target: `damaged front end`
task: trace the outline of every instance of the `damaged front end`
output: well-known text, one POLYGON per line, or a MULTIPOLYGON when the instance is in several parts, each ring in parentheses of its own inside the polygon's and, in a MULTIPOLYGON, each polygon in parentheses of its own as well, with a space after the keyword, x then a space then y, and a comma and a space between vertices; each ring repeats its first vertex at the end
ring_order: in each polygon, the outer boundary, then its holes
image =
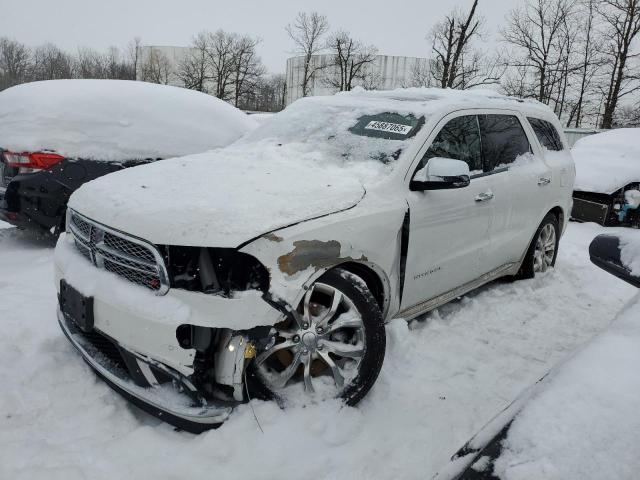
POLYGON ((70 216, 69 233, 62 236, 56 249, 56 274, 59 293, 58 321, 63 332, 89 365, 113 388, 144 410, 184 430, 196 433, 218 426, 228 418, 234 406, 249 399, 245 370, 256 354, 275 342, 273 325, 284 316, 279 306, 269 298, 269 272, 257 259, 234 249, 156 246, 82 217, 73 212, 70 216))

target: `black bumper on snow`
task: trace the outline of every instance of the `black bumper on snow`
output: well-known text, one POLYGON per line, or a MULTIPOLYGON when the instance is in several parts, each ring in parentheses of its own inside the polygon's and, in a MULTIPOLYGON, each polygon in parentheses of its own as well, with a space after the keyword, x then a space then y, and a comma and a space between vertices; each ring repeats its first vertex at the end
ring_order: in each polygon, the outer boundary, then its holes
POLYGON ((126 349, 114 341, 98 332, 88 335, 83 333, 58 309, 58 321, 63 332, 88 365, 113 389, 142 410, 178 428, 193 433, 199 433, 220 426, 230 415, 235 404, 231 402, 203 400, 189 379, 166 366, 126 349), (180 388, 176 390, 176 383, 180 388))

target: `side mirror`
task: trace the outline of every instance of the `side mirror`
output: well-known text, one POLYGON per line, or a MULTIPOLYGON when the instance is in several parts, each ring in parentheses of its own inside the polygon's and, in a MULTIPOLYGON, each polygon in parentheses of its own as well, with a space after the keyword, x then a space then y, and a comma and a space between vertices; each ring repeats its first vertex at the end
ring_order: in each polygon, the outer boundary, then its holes
POLYGON ((592 263, 615 276, 640 289, 640 277, 632 275, 630 269, 625 266, 621 261, 620 242, 619 237, 611 235, 598 235, 591 243, 589 247, 590 258, 592 263))
POLYGON ((453 189, 467 187, 470 183, 470 172, 468 164, 463 161, 446 158, 435 157, 428 160, 427 164, 422 168, 416 172, 409 186, 411 191, 419 191, 445 189, 453 189))

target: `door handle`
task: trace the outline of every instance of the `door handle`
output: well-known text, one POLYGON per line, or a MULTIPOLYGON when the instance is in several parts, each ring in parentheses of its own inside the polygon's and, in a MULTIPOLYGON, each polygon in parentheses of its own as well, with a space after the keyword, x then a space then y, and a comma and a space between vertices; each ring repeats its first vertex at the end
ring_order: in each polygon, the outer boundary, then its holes
POLYGON ((494 196, 493 192, 489 190, 489 191, 478 194, 475 198, 476 203, 477 202, 484 202, 490 200, 494 198, 494 196))
POLYGON ((551 179, 550 178, 542 177, 540 179, 539 177, 538 184, 539 186, 543 186, 547 185, 551 183, 551 179))

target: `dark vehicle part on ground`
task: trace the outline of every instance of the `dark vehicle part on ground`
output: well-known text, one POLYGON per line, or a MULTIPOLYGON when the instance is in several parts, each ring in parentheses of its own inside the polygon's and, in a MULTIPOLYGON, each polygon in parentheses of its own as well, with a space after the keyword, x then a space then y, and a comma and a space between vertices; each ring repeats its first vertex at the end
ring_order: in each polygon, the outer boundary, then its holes
POLYGON ((624 265, 621 259, 621 254, 620 237, 612 235, 598 235, 591 243, 589 249, 590 259, 595 265, 611 274, 640 289, 640 277, 632 275, 630 269, 624 265))
POLYGON ((594 222, 604 226, 626 226, 640 229, 640 183, 632 183, 611 194, 578 191, 574 191, 573 196, 574 203, 571 215, 572 220, 586 222, 594 222))

